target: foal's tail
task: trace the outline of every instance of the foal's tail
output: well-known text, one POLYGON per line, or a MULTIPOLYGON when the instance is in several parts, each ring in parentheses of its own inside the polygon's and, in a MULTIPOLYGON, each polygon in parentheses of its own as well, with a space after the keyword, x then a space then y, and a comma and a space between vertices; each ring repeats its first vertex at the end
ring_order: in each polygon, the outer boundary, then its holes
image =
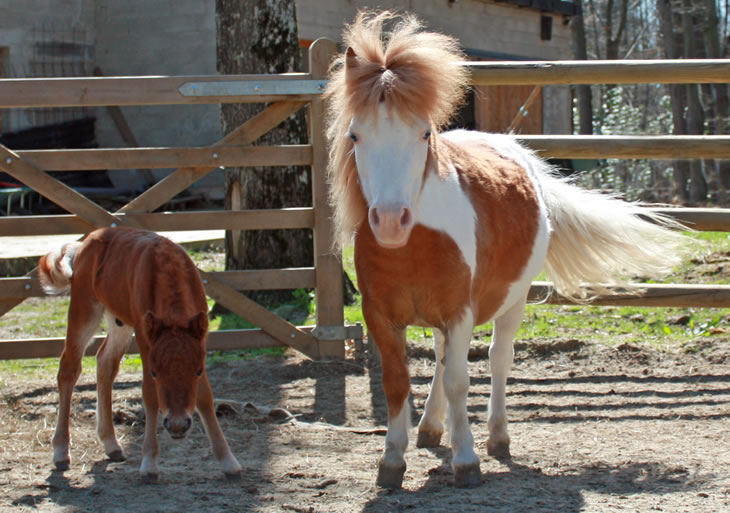
POLYGON ((44 290, 48 294, 59 294, 66 291, 70 288, 73 272, 72 263, 77 250, 81 246, 81 242, 72 242, 64 245, 59 249, 50 252, 40 258, 38 271, 41 284, 44 290))
POLYGON ((543 169, 539 179, 553 231, 546 261, 545 268, 553 281, 557 292, 574 301, 585 301, 596 295, 639 292, 641 287, 625 280, 626 276, 656 277, 667 273, 680 263, 689 248, 689 239, 682 232, 687 229, 671 218, 653 212, 640 204, 626 202, 614 197, 577 187, 564 179, 558 178, 548 169, 543 169))

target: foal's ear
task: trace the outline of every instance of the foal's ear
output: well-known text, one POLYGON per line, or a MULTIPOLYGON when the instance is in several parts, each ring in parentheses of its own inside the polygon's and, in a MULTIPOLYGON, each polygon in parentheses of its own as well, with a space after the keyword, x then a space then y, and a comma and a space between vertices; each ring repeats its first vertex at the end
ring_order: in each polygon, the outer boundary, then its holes
POLYGON ((208 318, 206 312, 201 311, 190 319, 189 325, 189 329, 191 333, 195 338, 202 339, 207 332, 208 326, 208 318))
POLYGON ((144 316, 143 323, 144 331, 150 341, 157 339, 161 332, 164 326, 162 319, 158 317, 151 311, 147 311, 144 316))

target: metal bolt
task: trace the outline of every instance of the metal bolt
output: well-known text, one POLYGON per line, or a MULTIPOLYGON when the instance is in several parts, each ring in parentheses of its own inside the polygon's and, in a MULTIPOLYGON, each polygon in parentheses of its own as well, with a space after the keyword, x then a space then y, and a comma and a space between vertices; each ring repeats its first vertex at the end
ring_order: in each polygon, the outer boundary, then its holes
POLYGON ((31 284, 27 283, 24 286, 24 287, 26 290, 30 290, 31 288, 31 284))
POLYGON ((254 87, 254 91, 259 91, 261 90, 261 86, 260 84, 256 84, 254 87))
POLYGON ((208 284, 208 280, 206 279, 201 280, 203 281, 203 284, 208 284))
POLYGON ((213 153, 212 157, 217 160, 219 158, 219 154, 217 153, 213 153))
POLYGON ((117 227, 117 223, 111 223, 111 225, 109 226, 113 227, 117 227))
POLYGON ((325 82, 319 82, 318 86, 319 90, 324 90, 326 86, 325 82))
POLYGON ((295 333, 291 333, 290 336, 290 338, 294 339, 296 336, 296 334, 295 333))
POLYGON ((9 156, 6 160, 6 163, 9 165, 13 163, 13 159, 10 157, 9 156))

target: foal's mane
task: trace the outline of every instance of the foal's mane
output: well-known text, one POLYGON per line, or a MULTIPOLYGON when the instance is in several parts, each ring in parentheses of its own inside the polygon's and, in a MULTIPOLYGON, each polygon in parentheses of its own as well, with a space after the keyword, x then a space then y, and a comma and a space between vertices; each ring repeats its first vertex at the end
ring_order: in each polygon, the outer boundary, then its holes
POLYGON ((367 206, 359 186, 352 141, 346 134, 353 116, 373 116, 381 102, 402 117, 414 117, 430 121, 436 130, 447 124, 464 95, 469 73, 461 66, 453 65, 464 58, 458 41, 450 36, 423 30, 423 24, 413 15, 400 15, 387 11, 380 13, 362 11, 357 14, 354 23, 345 27, 343 39, 349 50, 337 58, 331 66, 329 83, 325 93, 328 109, 328 124, 327 135, 330 142, 330 154, 328 171, 331 187, 330 200, 334 210, 336 240, 339 246, 347 244, 359 225, 366 218, 367 206), (384 31, 384 22, 395 22, 391 32, 384 31), (355 58, 355 66, 346 67, 347 58, 355 58))

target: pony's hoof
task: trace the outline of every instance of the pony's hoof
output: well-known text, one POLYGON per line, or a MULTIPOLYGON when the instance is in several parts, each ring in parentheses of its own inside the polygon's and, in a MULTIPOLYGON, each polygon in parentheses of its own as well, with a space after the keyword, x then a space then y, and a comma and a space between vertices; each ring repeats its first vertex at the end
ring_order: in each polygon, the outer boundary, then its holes
POLYGON ((398 489, 402 487, 403 478, 406 468, 405 464, 396 467, 385 465, 381 462, 379 466, 378 474, 376 483, 378 487, 393 489, 398 489))
POLYGON ((111 462, 122 462, 127 460, 126 455, 120 450, 116 450, 106 455, 111 462))
POLYGON ((65 471, 69 469, 70 467, 70 459, 67 459, 59 461, 54 461, 54 465, 56 470, 61 471, 65 471))
POLYGON ((419 448, 431 448, 440 446, 440 441, 442 436, 442 432, 427 431, 419 431, 418 434, 416 445, 419 448))
POLYGON ((487 445, 487 449, 488 455, 496 459, 501 461, 510 460, 511 456, 509 446, 509 442, 496 442, 492 443, 492 441, 488 439, 487 445))
POLYGON ((242 473, 239 469, 239 471, 231 472, 224 472, 224 475, 227 481, 237 481, 241 480, 242 473))
POLYGON ((474 487, 480 485, 482 481, 482 477, 479 466, 479 463, 465 465, 459 466, 454 469, 455 477, 455 486, 459 488, 465 488, 474 487))
POLYGON ((157 473, 143 473, 139 475, 143 484, 158 484, 159 482, 159 474, 157 473))

